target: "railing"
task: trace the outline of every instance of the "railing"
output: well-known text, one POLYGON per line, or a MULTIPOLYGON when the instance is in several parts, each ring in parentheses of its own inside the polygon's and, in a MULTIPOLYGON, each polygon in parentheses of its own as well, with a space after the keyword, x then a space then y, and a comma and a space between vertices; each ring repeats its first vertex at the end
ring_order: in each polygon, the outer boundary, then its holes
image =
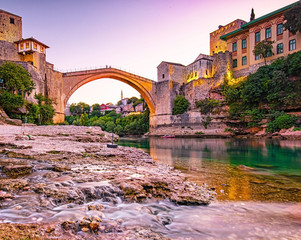
POLYGON ((140 74, 130 70, 121 68, 122 67, 117 67, 109 65, 104 65, 106 66, 96 66, 92 67, 80 68, 69 69, 65 70, 54 67, 54 70, 63 73, 69 73, 73 72, 88 71, 92 70, 105 69, 112 68, 123 71, 128 73, 139 77, 148 79, 152 80, 154 78, 149 76, 145 77, 145 74, 140 74))

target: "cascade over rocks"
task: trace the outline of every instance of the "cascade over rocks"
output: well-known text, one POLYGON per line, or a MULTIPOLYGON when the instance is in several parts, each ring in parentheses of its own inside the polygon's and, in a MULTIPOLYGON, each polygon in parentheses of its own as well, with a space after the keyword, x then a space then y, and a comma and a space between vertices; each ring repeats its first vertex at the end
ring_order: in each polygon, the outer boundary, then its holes
MULTIPOLYGON (((103 208, 100 203, 116 204, 122 201, 130 203, 160 200, 169 200, 177 204, 192 205, 207 205, 214 199, 215 193, 207 187, 185 182, 181 173, 167 166, 158 164, 146 153, 138 149, 120 146, 116 149, 107 148, 106 143, 111 141, 111 134, 104 132, 98 127, 54 126, 0 126, 0 144, 1 148, 0 163, 0 209, 7 209, 11 211, 16 211, 16 216, 24 210, 37 214, 42 214, 54 209, 83 208, 82 213, 69 219, 59 214, 53 216, 49 213, 48 219, 41 218, 23 217, 22 224, 15 220, 19 225, 33 237, 40 236, 33 239, 41 239, 53 237, 68 239, 115 239, 119 237, 127 237, 127 239, 166 239, 165 237, 150 230, 122 226, 122 220, 112 220, 104 219, 102 214, 103 208), (32 140, 20 136, 30 135, 32 140)), ((5 218, 0 220, 0 238, 3 237, 1 232, 10 231, 16 227, 2 223, 5 218)), ((16 230, 15 237, 22 238, 23 234, 16 230)), ((168 225, 168 218, 161 221, 168 225)))

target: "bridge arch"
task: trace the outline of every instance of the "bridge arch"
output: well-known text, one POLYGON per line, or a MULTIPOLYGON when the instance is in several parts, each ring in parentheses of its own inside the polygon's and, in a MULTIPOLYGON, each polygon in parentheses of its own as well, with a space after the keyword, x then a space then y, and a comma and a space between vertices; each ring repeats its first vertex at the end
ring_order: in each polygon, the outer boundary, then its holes
POLYGON ((154 81, 114 68, 103 68, 99 69, 83 71, 64 73, 63 76, 63 97, 62 101, 65 106, 73 93, 82 86, 86 84, 95 80, 106 78, 114 79, 125 83, 129 85, 139 92, 147 104, 149 108, 151 115, 155 113, 155 101, 152 93, 154 81))

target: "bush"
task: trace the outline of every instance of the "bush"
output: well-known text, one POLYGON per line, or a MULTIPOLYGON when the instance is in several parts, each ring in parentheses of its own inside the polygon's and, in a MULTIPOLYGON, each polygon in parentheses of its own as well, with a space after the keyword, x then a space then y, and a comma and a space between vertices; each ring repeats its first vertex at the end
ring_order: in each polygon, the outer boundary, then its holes
POLYGON ((10 112, 19 108, 23 106, 25 102, 24 97, 20 95, 16 95, 12 93, 5 91, 1 93, 0 98, 0 104, 6 112, 10 112))
POLYGON ((196 105, 199 109, 200 107, 200 111, 203 115, 204 114, 212 113, 215 107, 216 108, 221 106, 221 101, 220 101, 213 99, 206 98, 206 99, 198 101, 197 103, 196 101, 196 105))
POLYGON ((267 124, 267 132, 274 132, 278 131, 282 129, 287 129, 295 125, 298 117, 284 113, 282 113, 282 114, 278 116, 272 121, 267 124))
POLYGON ((182 114, 188 110, 189 104, 188 100, 183 96, 181 95, 177 95, 177 96, 174 101, 174 106, 172 110, 172 113, 173 115, 182 114))
POLYGON ((80 125, 83 126, 88 126, 89 124, 89 120, 88 116, 86 112, 85 111, 82 115, 81 113, 80 121, 80 125))

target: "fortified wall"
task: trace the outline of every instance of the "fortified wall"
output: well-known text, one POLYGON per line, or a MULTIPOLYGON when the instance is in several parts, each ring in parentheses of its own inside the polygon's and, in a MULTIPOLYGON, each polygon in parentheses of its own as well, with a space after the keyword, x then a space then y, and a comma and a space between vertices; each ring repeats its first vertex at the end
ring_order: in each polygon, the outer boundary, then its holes
MULTIPOLYGON (((38 102, 34 97, 35 95, 40 93, 56 101, 60 97, 62 82, 62 73, 58 72, 53 69, 53 64, 48 63, 46 60, 46 49, 50 47, 33 38, 22 39, 22 18, 14 14, 1 10, 0 11, 0 64, 2 64, 6 61, 10 61, 22 66, 24 68, 31 74, 35 87, 32 93, 28 96, 26 96, 26 100, 36 103, 38 102)), ((63 111, 56 111, 56 114, 54 118, 54 122, 60 122, 64 121, 63 111)), ((58 110, 57 105, 55 110, 58 110)))
MULTIPOLYGON (((232 54, 227 51, 223 52, 215 53, 211 56, 200 54, 195 61, 187 66, 177 63, 161 62, 158 68, 158 81, 155 86, 155 95, 157 98, 156 114, 150 118, 150 135, 179 134, 183 135, 190 134, 194 134, 197 132, 202 132, 206 129, 202 123, 208 121, 208 115, 202 115, 196 105, 196 102, 208 98, 220 100, 222 97, 219 93, 219 88, 226 74, 232 71, 232 54), (174 100, 178 94, 183 95, 189 102, 189 111, 180 115, 172 115, 172 111, 174 104, 174 100), (217 91, 212 91, 214 89, 217 91)), ((223 131, 226 126, 222 121, 223 117, 222 115, 211 116, 210 125, 205 127, 210 131, 210 127, 214 131, 219 128, 223 131)))

